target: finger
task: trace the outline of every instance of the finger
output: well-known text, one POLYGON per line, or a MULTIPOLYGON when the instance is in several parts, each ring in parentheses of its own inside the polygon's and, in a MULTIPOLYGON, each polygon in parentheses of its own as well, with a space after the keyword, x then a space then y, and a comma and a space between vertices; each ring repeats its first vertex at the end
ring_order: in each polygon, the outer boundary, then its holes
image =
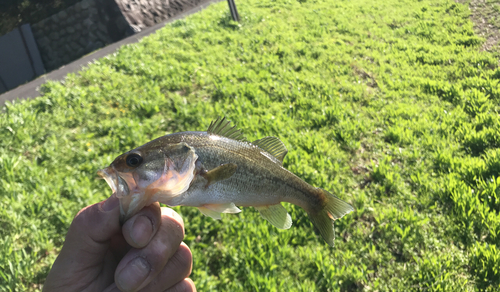
POLYGON ((191 279, 187 278, 178 283, 174 286, 164 291, 165 292, 196 292, 196 288, 194 283, 191 279))
POLYGON ((161 225, 159 229, 147 246, 141 249, 131 249, 120 262, 116 270, 115 277, 115 282, 120 290, 125 291, 136 291, 147 285, 155 278, 157 274, 161 272, 168 261, 175 253, 181 243, 184 236, 184 227, 182 219, 178 214, 171 209, 167 208, 161 208, 162 213, 161 220, 161 225))
MULTIPOLYGON (((194 283, 191 279, 187 278, 186 278, 178 282, 173 286, 162 291, 165 292, 195 292, 197 291, 194 283)), ((104 292, 121 292, 116 285, 117 284, 113 284, 103 291, 104 292)), ((144 291, 148 291, 149 292, 148 290, 144 290, 144 291)))
POLYGON ((107 243, 111 238, 120 232, 119 215, 119 199, 113 194, 111 197, 104 201, 87 207, 83 209, 76 215, 71 224, 67 234, 64 247, 71 243, 71 249, 73 253, 76 247, 77 248, 88 250, 97 253, 105 253, 107 250, 107 243))
POLYGON ((122 229, 123 235, 128 244, 136 248, 141 248, 147 245, 159 229, 161 220, 161 210, 159 204, 155 203, 143 208, 140 212, 135 215, 125 222, 122 229))
MULTIPOLYGON (((155 279, 139 291, 146 292, 160 292, 175 286, 180 286, 178 284, 183 280, 190 275, 192 268, 192 255, 190 249, 185 243, 181 243, 176 253, 170 258, 165 267, 155 278, 155 279)), ((120 292, 120 291, 114 282, 113 284, 108 287, 102 292, 120 292)), ((194 287, 194 283, 190 280, 189 284, 194 287)), ((190 292, 195 290, 186 290, 190 292)))
POLYGON ((119 202, 115 195, 104 201, 87 207, 81 210, 75 217, 67 233, 64 245, 49 274, 46 281, 50 283, 52 278, 57 279, 58 284, 64 281, 59 275, 71 275, 85 280, 99 279, 105 282, 109 280, 109 275, 97 275, 86 271, 91 267, 98 265, 103 262, 103 259, 111 256, 107 253, 111 238, 119 234, 121 230, 119 222, 119 202))
POLYGON ((118 288, 114 282, 113 284, 108 287, 104 290, 101 292, 121 292, 118 288))
POLYGON ((192 267, 192 256, 191 252, 189 248, 185 243, 181 243, 175 254, 170 258, 164 268, 148 285, 141 289, 142 292, 161 292, 168 288, 173 287, 177 283, 188 277, 191 273, 192 267))

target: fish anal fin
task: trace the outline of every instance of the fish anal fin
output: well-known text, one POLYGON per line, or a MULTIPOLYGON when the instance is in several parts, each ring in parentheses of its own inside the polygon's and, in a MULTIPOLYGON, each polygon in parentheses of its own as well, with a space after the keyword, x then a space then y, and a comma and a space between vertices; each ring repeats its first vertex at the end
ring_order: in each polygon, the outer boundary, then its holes
POLYGON ((246 141, 246 139, 242 132, 234 126, 232 127, 230 126, 231 122, 224 117, 222 120, 220 117, 215 120, 216 121, 212 121, 208 129, 207 128, 207 133, 224 137, 239 141, 246 141))
POLYGON ((287 229, 291 227, 292 221, 290 216, 285 208, 280 204, 264 206, 255 207, 260 213, 262 217, 272 224, 274 226, 280 229, 287 229))
POLYGON ((226 203, 222 204, 207 204, 202 206, 213 211, 221 213, 238 213, 242 211, 237 207, 236 207, 234 203, 226 203))
POLYGON ((223 164, 211 170, 201 174, 201 176, 205 178, 207 180, 207 184, 206 187, 219 181, 224 180, 229 178, 236 172, 237 166, 236 164, 232 163, 226 163, 228 164, 223 164))
POLYGON ((201 213, 214 219, 219 220, 221 219, 221 215, 220 213, 207 208, 202 206, 203 207, 198 207, 201 213))
POLYGON ((251 143, 259 147, 267 152, 282 162, 288 151, 286 147, 282 141, 279 138, 271 136, 270 136, 257 140, 251 143))

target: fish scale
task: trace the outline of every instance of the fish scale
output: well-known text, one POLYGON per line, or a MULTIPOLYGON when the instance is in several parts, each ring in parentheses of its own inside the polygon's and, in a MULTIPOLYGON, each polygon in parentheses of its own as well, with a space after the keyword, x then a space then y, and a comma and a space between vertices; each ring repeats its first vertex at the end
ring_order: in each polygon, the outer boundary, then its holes
POLYGON ((262 149, 250 144, 222 138, 212 141, 209 134, 205 133, 193 136, 188 133, 178 133, 184 136, 183 141, 195 148, 200 159, 207 169, 212 169, 222 164, 232 162, 238 165, 238 168, 232 177, 210 186, 206 189, 200 188, 190 188, 187 192, 185 201, 179 199, 179 205, 196 203, 196 198, 190 201, 188 197, 206 192, 221 193, 217 198, 243 206, 251 206, 257 203, 268 205, 276 204, 282 201, 288 201, 295 204, 300 204, 302 208, 307 209, 305 197, 308 192, 313 192, 314 188, 282 167, 277 160, 273 161, 261 153, 262 149), (245 189, 245 196, 234 196, 235 193, 239 193, 245 189))

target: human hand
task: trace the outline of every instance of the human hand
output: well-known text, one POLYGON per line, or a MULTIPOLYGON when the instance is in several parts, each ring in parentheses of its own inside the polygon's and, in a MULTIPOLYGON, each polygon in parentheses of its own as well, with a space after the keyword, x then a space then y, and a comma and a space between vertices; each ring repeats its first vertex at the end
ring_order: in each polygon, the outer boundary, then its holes
POLYGON ((194 284, 188 277, 192 268, 192 256, 190 250, 182 241, 184 234, 184 227, 182 218, 170 208, 162 208, 156 203, 144 208, 137 214, 132 217, 121 227, 119 223, 120 208, 118 199, 113 194, 108 200, 83 208, 75 217, 68 231, 62 250, 53 265, 42 290, 47 292, 60 291, 104 291, 108 292, 121 291, 196 291, 194 284))

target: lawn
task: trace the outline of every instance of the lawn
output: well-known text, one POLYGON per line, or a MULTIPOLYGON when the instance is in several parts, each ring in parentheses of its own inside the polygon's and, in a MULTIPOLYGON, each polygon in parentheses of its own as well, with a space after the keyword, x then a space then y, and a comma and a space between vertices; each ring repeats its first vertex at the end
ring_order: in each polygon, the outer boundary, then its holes
POLYGON ((245 208, 239 215, 226 215, 218 222, 189 207, 174 208, 182 215, 186 224, 186 242, 194 253, 193 279, 201 291, 500 291, 500 73, 498 55, 479 51, 484 40, 475 35, 466 5, 449 0, 302 0, 238 1, 241 23, 232 22, 225 1, 196 14, 175 22, 137 43, 127 46, 61 82, 51 82, 43 88, 44 96, 27 102, 7 104, 0 118, 0 291, 39 291, 62 244, 68 227, 77 211, 112 194, 104 181, 97 179, 96 171, 110 163, 117 155, 167 133, 189 130, 206 130, 211 120, 223 115, 240 127, 250 141, 270 135, 279 137, 290 150, 283 165, 314 186, 325 188, 350 203, 357 209, 335 223, 335 247, 331 248, 321 238, 302 209, 285 203, 294 222, 290 230, 280 231, 261 218, 254 208, 245 208))

